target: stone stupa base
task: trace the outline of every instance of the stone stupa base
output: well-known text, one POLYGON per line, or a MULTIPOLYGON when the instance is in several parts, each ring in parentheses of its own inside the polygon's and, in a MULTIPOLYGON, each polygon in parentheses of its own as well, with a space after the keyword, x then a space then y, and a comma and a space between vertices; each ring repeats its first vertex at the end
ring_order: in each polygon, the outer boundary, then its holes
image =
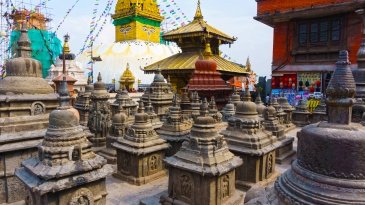
POLYGON ((164 135, 160 135, 162 139, 166 140, 169 145, 169 148, 166 150, 165 155, 167 157, 173 156, 174 155, 179 151, 181 147, 183 142, 187 139, 187 136, 175 136, 175 137, 164 135))
POLYGON ((264 187, 267 186, 275 181, 280 175, 280 173, 278 172, 274 172, 270 177, 266 179, 255 183, 255 182, 244 181, 238 180, 236 178, 236 187, 238 190, 245 191, 245 192, 252 188, 254 186, 258 184, 258 183, 262 186, 264 187))
POLYGON ((350 180, 330 177, 312 172, 303 168, 295 161, 292 165, 292 169, 284 173, 275 183, 275 190, 279 197, 280 204, 315 204, 332 205, 336 204, 340 205, 353 204, 365 204, 365 180, 350 180))
POLYGON ((278 142, 282 144, 276 149, 276 163, 281 164, 286 160, 290 158, 297 153, 293 150, 293 147, 294 137, 287 137, 283 139, 278 142))
POLYGON ((127 182, 134 185, 140 186, 148 183, 163 177, 167 176, 168 172, 167 170, 163 169, 151 175, 146 176, 142 177, 137 177, 129 175, 119 172, 113 173, 113 176, 117 178, 127 182))

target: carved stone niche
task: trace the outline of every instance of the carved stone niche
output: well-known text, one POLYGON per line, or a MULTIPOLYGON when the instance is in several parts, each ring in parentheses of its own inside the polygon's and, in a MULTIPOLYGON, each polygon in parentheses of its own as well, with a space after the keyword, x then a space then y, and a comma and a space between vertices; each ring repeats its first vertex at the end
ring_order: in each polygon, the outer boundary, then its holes
POLYGON ((46 113, 46 108, 45 104, 39 101, 32 103, 31 108, 31 114, 32 116, 37 115, 41 115, 46 113))
POLYGON ((239 198, 235 197, 231 197, 235 194, 235 174, 234 170, 227 173, 218 177, 209 177, 194 173, 189 172, 179 169, 171 168, 169 175, 169 181, 168 188, 172 194, 169 198, 165 197, 163 199, 166 204, 174 204, 172 200, 182 202, 180 203, 193 204, 235 204, 239 202, 239 198))

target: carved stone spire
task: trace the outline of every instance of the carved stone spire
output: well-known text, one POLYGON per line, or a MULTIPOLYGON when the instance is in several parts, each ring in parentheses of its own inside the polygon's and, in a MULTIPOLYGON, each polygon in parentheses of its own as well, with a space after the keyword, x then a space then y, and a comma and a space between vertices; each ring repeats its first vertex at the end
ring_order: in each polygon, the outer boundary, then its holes
POLYGON ((17 42, 18 47, 17 50, 17 57, 31 58, 32 56, 32 52, 30 38, 29 40, 28 34, 26 22, 23 22, 20 32, 21 32, 20 36, 17 42))
POLYGON ((327 96, 328 116, 328 122, 331 123, 346 124, 350 124, 351 120, 352 110, 352 106, 354 102, 355 90, 356 88, 354 78, 350 66, 348 51, 342 50, 344 51, 340 51, 339 59, 336 63, 336 68, 330 81, 326 91, 327 96))

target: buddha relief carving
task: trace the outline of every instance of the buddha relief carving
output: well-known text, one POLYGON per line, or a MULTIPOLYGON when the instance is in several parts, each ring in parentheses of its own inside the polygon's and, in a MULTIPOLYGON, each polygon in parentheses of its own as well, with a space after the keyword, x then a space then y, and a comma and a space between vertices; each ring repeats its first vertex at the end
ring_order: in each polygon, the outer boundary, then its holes
POLYGON ((45 113, 45 105, 41 102, 34 102, 31 107, 31 115, 40 115, 45 113))
POLYGON ((181 195, 189 199, 191 199, 192 193, 192 181, 190 177, 191 176, 185 175, 181 175, 183 176, 180 176, 181 195))
POLYGON ((155 155, 152 155, 149 159, 149 171, 154 171, 158 170, 159 160, 159 156, 155 155))
POLYGON ((222 199, 224 199, 228 197, 229 197, 230 193, 230 189, 229 185, 230 185, 229 181, 229 177, 228 175, 224 175, 226 176, 222 177, 222 199))
POLYGON ((274 161, 273 153, 269 153, 267 157, 267 171, 266 175, 268 176, 273 173, 274 169, 273 171, 273 166, 275 162, 274 161))
POLYGON ((75 193, 71 198, 70 203, 68 204, 73 205, 94 205, 93 193, 88 189, 84 188, 82 188, 75 192, 75 193))

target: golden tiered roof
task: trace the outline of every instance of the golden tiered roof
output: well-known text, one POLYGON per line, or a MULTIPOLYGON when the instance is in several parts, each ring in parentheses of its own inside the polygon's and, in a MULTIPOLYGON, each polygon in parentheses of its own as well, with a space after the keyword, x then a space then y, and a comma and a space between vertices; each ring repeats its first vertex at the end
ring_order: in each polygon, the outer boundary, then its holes
POLYGON ((118 0, 118 1, 115 8, 115 14, 111 16, 113 19, 117 19, 126 17, 131 16, 142 16, 151 19, 159 21, 163 21, 163 17, 160 14, 159 9, 157 5, 156 0, 143 0, 145 1, 137 0, 118 0))
POLYGON ((120 78, 120 82, 123 83, 127 84, 128 83, 133 83, 135 82, 135 78, 133 74, 130 69, 129 63, 127 63, 127 67, 126 70, 125 70, 120 78))
MULTIPOLYGON (((184 52, 182 53, 176 54, 172 56, 148 66, 144 69, 146 73, 153 73, 160 68, 162 71, 174 71, 172 70, 181 71, 187 71, 195 69, 195 63, 198 59, 204 57, 198 52, 184 52)), ((224 72, 240 74, 244 74, 248 73, 245 68, 242 67, 237 64, 227 60, 217 55, 210 56, 217 64, 217 71, 224 72)))
POLYGON ((204 20, 200 6, 200 0, 198 2, 198 4, 197 9, 193 21, 186 25, 165 33, 163 36, 164 39, 170 41, 168 40, 173 41, 182 37, 188 37, 203 36, 207 38, 210 38, 207 36, 213 36, 211 37, 216 38, 221 41, 222 44, 231 44, 237 39, 217 29, 210 25, 205 21, 204 20))

